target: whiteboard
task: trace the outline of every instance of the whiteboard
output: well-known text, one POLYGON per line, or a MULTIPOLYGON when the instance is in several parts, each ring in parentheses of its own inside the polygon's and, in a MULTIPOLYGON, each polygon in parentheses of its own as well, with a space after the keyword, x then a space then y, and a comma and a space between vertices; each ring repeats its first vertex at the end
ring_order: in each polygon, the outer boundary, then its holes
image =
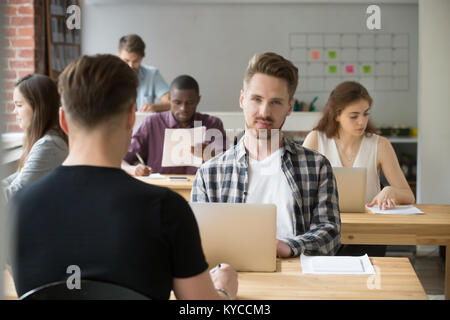
MULTIPOLYGON (((295 3, 291 4, 237 4, 171 4, 136 2, 126 5, 114 1, 109 4, 85 4, 82 13, 82 49, 85 54, 106 53, 116 53, 119 38, 124 34, 137 33, 143 38, 147 46, 144 63, 156 66, 168 83, 180 74, 190 74, 199 82, 202 99, 198 110, 219 112, 240 111, 238 100, 244 72, 250 57, 255 53, 274 51, 288 58, 295 57, 300 68, 300 81, 295 97, 308 103, 318 95, 317 107, 323 108, 331 89, 342 80, 340 70, 352 70, 347 64, 348 59, 373 58, 383 62, 394 60, 399 63, 391 70, 386 63, 373 68, 375 77, 362 79, 363 84, 367 86, 374 100, 371 116, 377 126, 390 125, 400 125, 417 126, 417 84, 418 8, 416 4, 381 4, 382 30, 369 32, 366 27, 366 4, 295 3), (343 46, 335 48, 341 60, 339 65, 330 69, 328 65, 302 65, 301 60, 309 55, 312 46, 322 44, 343 46), (394 56, 387 50, 371 50, 371 46, 382 46, 386 40, 398 47, 394 56), (305 78, 306 70, 319 75, 329 69, 340 73, 320 78, 305 78), (304 35, 309 45, 293 52, 296 42, 302 43, 302 37, 291 39, 293 34, 304 35), (388 41, 377 34, 390 35, 388 41), (358 46, 366 50, 358 53, 358 46), (336 33, 341 36, 340 43, 336 37, 336 33), (320 39, 313 35, 323 35, 320 39)), ((358 73, 362 65, 355 64, 354 69, 358 73)))

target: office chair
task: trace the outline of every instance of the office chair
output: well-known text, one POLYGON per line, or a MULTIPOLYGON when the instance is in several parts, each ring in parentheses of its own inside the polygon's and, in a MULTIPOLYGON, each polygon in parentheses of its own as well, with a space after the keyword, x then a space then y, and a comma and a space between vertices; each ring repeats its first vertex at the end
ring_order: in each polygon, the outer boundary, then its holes
POLYGON ((55 282, 41 286, 26 293, 19 298, 21 300, 151 300, 150 298, 132 290, 119 285, 91 280, 81 280, 81 289, 68 289, 66 281, 55 282))

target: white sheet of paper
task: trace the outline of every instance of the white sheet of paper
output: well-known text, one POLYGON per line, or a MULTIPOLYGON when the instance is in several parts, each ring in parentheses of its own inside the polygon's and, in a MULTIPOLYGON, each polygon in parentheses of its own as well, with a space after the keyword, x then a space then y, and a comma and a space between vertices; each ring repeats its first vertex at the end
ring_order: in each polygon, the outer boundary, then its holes
POLYGON ((152 179, 164 179, 167 177, 159 173, 153 173, 147 176, 141 176, 141 178, 152 179))
POLYGON ((400 205, 390 209, 383 210, 379 209, 378 210, 378 206, 366 207, 374 213, 379 214, 407 214, 405 215, 412 214, 423 214, 423 211, 422 211, 413 205, 400 205))
POLYGON ((187 166, 201 167, 202 162, 201 147, 198 156, 191 155, 191 146, 200 145, 202 144, 205 138, 206 131, 206 127, 200 125, 200 127, 181 129, 170 129, 166 128, 165 132, 162 163, 162 167, 187 166))
POLYGON ((375 271, 367 255, 357 257, 347 256, 307 256, 303 254, 300 257, 303 274, 375 274, 375 271))

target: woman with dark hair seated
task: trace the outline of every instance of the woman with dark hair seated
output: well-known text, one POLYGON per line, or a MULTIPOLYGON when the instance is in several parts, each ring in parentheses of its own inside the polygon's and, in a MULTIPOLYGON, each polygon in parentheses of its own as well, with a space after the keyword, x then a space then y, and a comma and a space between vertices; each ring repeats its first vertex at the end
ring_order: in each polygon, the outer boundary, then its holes
MULTIPOLYGON (((368 206, 377 206, 383 209, 388 209, 400 204, 410 204, 415 202, 414 196, 400 167, 396 154, 389 140, 378 135, 376 130, 369 120, 369 116, 372 105, 372 99, 366 89, 359 82, 347 81, 338 85, 331 93, 317 125, 308 135, 303 143, 304 147, 316 150, 326 156, 333 167, 362 167, 367 168, 366 202, 368 206), (380 170, 382 170, 390 185, 381 189, 380 180, 380 170)), ((345 246, 338 254, 358 255, 366 253, 372 256, 384 256, 386 246, 345 246)))
POLYGON ((14 111, 19 125, 25 132, 25 137, 23 145, 23 152, 19 164, 17 172, 6 178, 2 182, 6 198, 9 200, 14 194, 27 185, 48 173, 62 163, 68 154, 67 137, 61 129, 59 125, 59 116, 60 98, 55 82, 45 75, 34 74, 30 74, 23 77, 16 82, 13 97, 15 106, 14 111))

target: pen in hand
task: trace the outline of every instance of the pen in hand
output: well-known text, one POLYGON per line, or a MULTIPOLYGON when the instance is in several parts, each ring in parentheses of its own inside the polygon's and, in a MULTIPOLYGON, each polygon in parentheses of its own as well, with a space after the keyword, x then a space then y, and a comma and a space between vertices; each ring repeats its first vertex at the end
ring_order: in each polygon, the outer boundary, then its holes
POLYGON ((147 166, 140 155, 137 153, 136 152, 136 157, 137 157, 140 163, 140 165, 137 165, 137 166, 134 173, 137 176, 147 176, 151 174, 152 170, 152 169, 147 166))
POLYGON ((139 154, 139 153, 136 152, 136 156, 139 162, 143 165, 145 165, 145 164, 142 158, 139 154))

